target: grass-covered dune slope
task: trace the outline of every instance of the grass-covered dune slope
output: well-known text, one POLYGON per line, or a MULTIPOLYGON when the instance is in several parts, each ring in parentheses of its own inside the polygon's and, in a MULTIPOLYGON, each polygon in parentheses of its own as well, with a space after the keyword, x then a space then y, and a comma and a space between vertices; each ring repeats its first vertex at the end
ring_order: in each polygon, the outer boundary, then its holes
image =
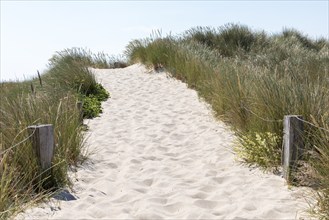
POLYGON ((84 146, 84 138, 80 112, 77 107, 77 101, 83 101, 84 118, 91 118, 97 116, 101 111, 100 102, 108 98, 109 94, 100 84, 96 83, 94 76, 90 71, 88 67, 103 68, 113 68, 114 60, 111 64, 110 59, 103 54, 94 55, 82 49, 73 48, 59 52, 49 60, 49 68, 44 74, 31 80, 22 82, 6 82, 0 83, 0 197, 0 219, 8 218, 27 205, 43 198, 56 189, 70 185, 67 171, 70 166, 75 165, 84 160, 86 153, 84 146), (55 136, 55 150, 51 178, 45 179, 40 178, 42 175, 29 139, 28 126, 38 124, 53 124, 55 136))
POLYGON ((173 76, 184 81, 212 106, 216 116, 230 124, 236 132, 240 140, 235 149, 238 155, 248 163, 253 164, 266 168, 276 169, 280 167, 283 131, 283 125, 282 121, 285 115, 302 115, 305 121, 310 123, 304 123, 304 139, 306 147, 293 183, 317 186, 319 194, 315 196, 318 202, 314 211, 318 217, 329 219, 329 72, 329 42, 325 39, 314 40, 293 29, 287 29, 278 34, 270 36, 264 32, 256 32, 245 26, 230 24, 215 29, 198 27, 189 30, 178 36, 155 37, 132 41, 128 44, 126 52, 131 62, 141 62, 156 69, 164 67, 173 76))

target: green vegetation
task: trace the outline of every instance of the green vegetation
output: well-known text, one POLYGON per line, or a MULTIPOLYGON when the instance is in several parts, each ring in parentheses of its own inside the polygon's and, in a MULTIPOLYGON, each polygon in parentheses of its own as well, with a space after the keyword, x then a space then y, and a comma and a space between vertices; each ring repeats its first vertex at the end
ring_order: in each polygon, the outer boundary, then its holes
POLYGON ((92 118, 97 117, 101 112, 102 114, 101 103, 97 98, 92 95, 91 95, 83 98, 83 117, 86 118, 92 118))
POLYGON ((150 67, 157 68, 162 65, 173 76, 187 83, 190 88, 194 88, 203 99, 211 104, 216 116, 232 126, 240 140, 236 147, 236 151, 246 162, 259 165, 265 169, 271 169, 280 167, 283 130, 282 118, 286 115, 302 115, 304 119, 315 125, 305 124, 305 137, 306 148, 305 153, 301 159, 301 167, 309 167, 308 171, 311 175, 306 177, 301 174, 302 178, 292 184, 301 184, 303 178, 315 178, 318 182, 317 207, 313 210, 317 216, 324 219, 329 219, 329 129, 329 43, 327 39, 312 40, 295 30, 287 29, 281 33, 270 36, 263 32, 255 32, 245 26, 230 24, 216 29, 198 27, 187 31, 178 37, 171 36, 162 38, 158 36, 141 40, 134 40, 128 44, 126 52, 131 62, 141 62, 150 67))
POLYGON ((86 152, 84 146, 84 135, 80 120, 80 113, 76 106, 78 101, 85 102, 84 109, 85 117, 90 118, 98 116, 101 111, 100 102, 108 98, 109 94, 96 80, 89 67, 100 68, 109 68, 113 65, 103 53, 95 55, 85 50, 73 48, 59 52, 50 59, 48 70, 42 75, 29 81, 21 82, 4 82, 0 84, 0 97, 1 101, 0 110, 0 219, 5 219, 20 211, 25 206, 48 196, 59 188, 71 185, 67 171, 70 166, 78 164, 86 158, 86 152), (55 150, 51 178, 47 180, 40 178, 42 174, 30 141, 27 127, 35 124, 53 124, 55 136, 55 150))
POLYGON ((108 99, 110 95, 109 94, 103 87, 101 84, 97 83, 93 89, 88 91, 87 94, 82 96, 83 108, 83 117, 86 118, 93 118, 99 116, 100 112, 101 114, 102 112, 101 102, 106 100, 108 99))
POLYGON ((238 143, 235 150, 240 157, 244 159, 248 163, 253 164, 255 163, 263 167, 269 167, 273 164, 280 164, 281 151, 277 150, 278 143, 280 143, 281 139, 273 133, 267 132, 260 133, 248 133, 245 135, 241 135, 238 143))

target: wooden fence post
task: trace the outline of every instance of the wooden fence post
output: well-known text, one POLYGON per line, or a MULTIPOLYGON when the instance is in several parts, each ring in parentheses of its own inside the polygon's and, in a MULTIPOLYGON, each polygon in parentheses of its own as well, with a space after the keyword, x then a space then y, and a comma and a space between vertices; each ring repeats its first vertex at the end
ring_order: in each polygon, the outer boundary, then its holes
POLYGON ((297 162, 303 153, 304 146, 303 137, 303 122, 298 119, 302 119, 302 116, 298 115, 288 115, 284 117, 284 135, 283 144, 282 159, 283 173, 283 177, 287 180, 288 184, 292 179, 297 167, 297 162))
POLYGON ((31 136, 32 143, 40 164, 41 170, 42 172, 49 171, 52 165, 52 161, 54 152, 54 132, 53 125, 49 124, 47 124, 43 125, 29 126, 28 129, 31 136))

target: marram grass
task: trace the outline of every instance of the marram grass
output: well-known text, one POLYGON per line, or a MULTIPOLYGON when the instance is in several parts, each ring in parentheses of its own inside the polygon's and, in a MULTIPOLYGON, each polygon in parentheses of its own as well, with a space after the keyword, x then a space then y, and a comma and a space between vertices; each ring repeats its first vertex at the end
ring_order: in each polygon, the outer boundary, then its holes
MULTIPOLYGON (((113 66, 112 60, 102 52, 95 55, 88 51, 76 47, 59 52, 50 59, 48 71, 34 79, 22 82, 6 82, 0 83, 0 197, 0 219, 6 219, 12 217, 27 206, 45 198, 60 188, 70 186, 68 175, 68 167, 76 165, 86 159, 86 149, 84 145, 84 135, 80 120, 81 116, 76 103, 85 97, 92 97, 99 102, 107 99, 110 95, 101 85, 97 84, 94 76, 88 67, 101 68, 109 68, 113 66), (53 124, 54 128, 55 148, 51 178, 44 179, 29 138, 31 134, 27 130, 28 125, 53 124)), ((97 104, 96 109, 86 109, 97 113, 101 110, 101 106, 97 104)), ((92 112, 93 116, 98 116, 92 112)))

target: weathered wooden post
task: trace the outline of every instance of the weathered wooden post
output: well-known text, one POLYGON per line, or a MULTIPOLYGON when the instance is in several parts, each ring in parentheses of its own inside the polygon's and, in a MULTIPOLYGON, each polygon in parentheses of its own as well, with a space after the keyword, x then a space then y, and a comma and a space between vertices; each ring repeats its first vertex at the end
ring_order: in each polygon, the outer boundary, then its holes
POLYGON ((54 153, 54 132, 53 125, 49 124, 44 124, 46 125, 39 125, 29 126, 28 129, 31 136, 32 144, 38 158, 42 173, 47 173, 47 175, 49 175, 51 166, 52 166, 52 161, 54 153))
POLYGON ((297 167, 297 162, 303 153, 304 146, 303 137, 303 122, 298 119, 302 119, 302 116, 298 115, 288 115, 284 117, 284 136, 283 143, 282 160, 283 172, 283 176, 289 183, 292 179, 292 177, 297 167))

